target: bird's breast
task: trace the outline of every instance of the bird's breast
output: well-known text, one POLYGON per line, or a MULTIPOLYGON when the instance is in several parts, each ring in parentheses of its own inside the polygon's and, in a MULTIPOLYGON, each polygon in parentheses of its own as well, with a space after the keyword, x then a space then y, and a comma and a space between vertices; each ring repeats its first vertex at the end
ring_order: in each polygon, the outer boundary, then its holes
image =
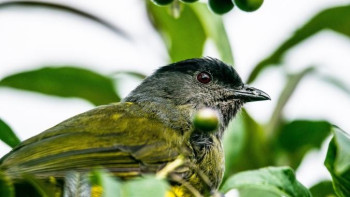
POLYGON ((197 136, 195 135, 191 137, 193 150, 194 149, 196 166, 198 166, 198 170, 193 175, 190 180, 195 187, 196 184, 201 186, 200 190, 205 192, 205 191, 209 192, 212 190, 216 190, 219 186, 222 180, 223 175, 224 171, 224 154, 221 140, 214 135, 205 135, 201 134, 197 136))

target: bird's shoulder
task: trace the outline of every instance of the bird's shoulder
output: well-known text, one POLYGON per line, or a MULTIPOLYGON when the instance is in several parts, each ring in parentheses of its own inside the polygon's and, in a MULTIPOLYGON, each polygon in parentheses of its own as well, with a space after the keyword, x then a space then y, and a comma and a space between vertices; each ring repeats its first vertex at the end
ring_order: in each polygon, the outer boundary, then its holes
MULTIPOLYGON (((157 137, 153 135, 160 135, 174 133, 174 134, 178 133, 173 125, 177 115, 174 112, 178 110, 174 108, 172 112, 167 111, 167 109, 157 108, 157 110, 153 110, 152 103, 142 105, 130 102, 120 102, 107 105, 100 106, 86 112, 79 114, 68 119, 45 131, 38 135, 23 142, 22 145, 26 145, 34 142, 43 140, 52 137, 63 135, 76 135, 79 133, 83 133, 102 136, 108 136, 112 137, 121 135, 125 137, 139 136, 141 135, 147 137, 150 133, 149 137, 157 137), (169 120, 173 121, 171 125, 169 120), (160 113, 158 112, 164 110, 160 113)), ((178 120, 177 126, 189 129, 188 125, 186 121, 178 120)), ((182 119, 179 115, 176 119, 182 119)))

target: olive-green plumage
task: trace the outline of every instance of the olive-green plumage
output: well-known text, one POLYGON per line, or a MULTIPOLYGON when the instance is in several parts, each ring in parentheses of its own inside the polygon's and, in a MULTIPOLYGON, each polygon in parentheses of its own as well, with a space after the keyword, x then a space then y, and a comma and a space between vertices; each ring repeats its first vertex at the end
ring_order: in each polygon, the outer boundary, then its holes
MULTIPOLYGON (((60 178, 64 177, 67 171, 87 172, 97 166, 101 166, 111 171, 114 175, 124 179, 148 173, 155 173, 162 169, 166 164, 174 160, 180 155, 184 156, 185 160, 184 164, 172 173, 182 180, 187 182, 198 191, 203 194, 216 190, 221 182, 224 170, 224 157, 221 140, 223 132, 228 123, 237 112, 244 102, 270 99, 267 95, 261 91, 244 85, 235 70, 216 59, 203 58, 184 61, 160 68, 132 92, 123 102, 101 106, 73 117, 23 142, 0 160, 0 170, 15 179, 20 178, 21 174, 32 174, 40 178, 55 177, 60 178), (220 120, 220 125, 216 132, 204 132, 192 127, 192 117, 195 112, 204 107, 213 108, 219 112, 220 120)), ((168 177, 172 182, 174 195, 189 196, 193 195, 183 183, 168 177)))

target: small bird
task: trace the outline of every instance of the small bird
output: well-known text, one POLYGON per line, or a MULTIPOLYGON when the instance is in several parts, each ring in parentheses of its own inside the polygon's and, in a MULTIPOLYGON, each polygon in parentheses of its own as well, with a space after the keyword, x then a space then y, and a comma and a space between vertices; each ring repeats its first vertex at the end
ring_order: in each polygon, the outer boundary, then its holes
POLYGON ((172 172, 169 180, 172 186, 170 192, 175 196, 194 196, 189 188, 185 186, 185 182, 202 194, 207 194, 217 189, 222 181, 224 170, 224 154, 222 146, 222 138, 225 129, 244 103, 253 101, 270 100, 269 96, 262 91, 244 84, 234 68, 217 59, 211 58, 196 58, 182 61, 161 67, 148 77, 121 102, 100 106, 66 120, 51 128, 23 142, 6 155, 0 161, 0 169, 13 179, 20 178, 20 174, 30 174, 43 179, 50 177, 63 178, 68 171, 87 172, 91 170, 96 166, 101 166, 121 179, 127 179, 145 174, 158 172, 181 155, 184 159, 184 164, 172 172), (219 127, 213 132, 207 132, 197 129, 193 125, 192 120, 195 113, 202 108, 210 108, 218 111, 219 127))

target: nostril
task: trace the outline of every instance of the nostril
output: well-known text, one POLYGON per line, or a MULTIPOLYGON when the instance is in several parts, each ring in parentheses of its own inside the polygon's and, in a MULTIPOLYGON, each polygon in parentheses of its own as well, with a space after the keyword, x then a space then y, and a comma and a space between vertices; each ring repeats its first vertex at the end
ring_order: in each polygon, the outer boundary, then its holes
POLYGON ((250 87, 246 87, 246 90, 249 91, 254 91, 254 89, 250 87))

